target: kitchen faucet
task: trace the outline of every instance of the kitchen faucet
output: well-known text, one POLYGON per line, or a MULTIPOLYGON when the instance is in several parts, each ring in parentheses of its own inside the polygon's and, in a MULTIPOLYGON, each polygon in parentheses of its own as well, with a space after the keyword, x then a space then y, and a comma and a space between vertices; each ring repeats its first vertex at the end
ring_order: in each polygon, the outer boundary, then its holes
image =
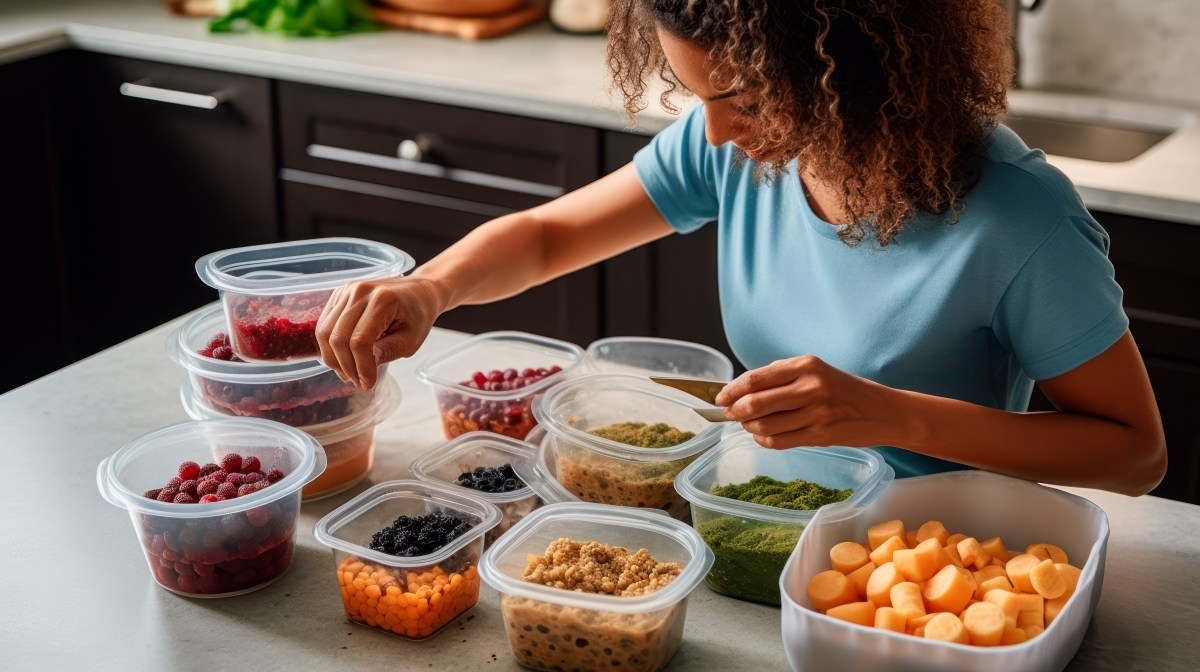
POLYGON ((1012 54, 1013 72, 1013 79, 1011 83, 1011 88, 1020 88, 1020 61, 1019 32, 1020 16, 1023 11, 1035 11, 1041 4, 1043 0, 998 0, 1005 8, 1010 18, 1010 46, 1012 54))

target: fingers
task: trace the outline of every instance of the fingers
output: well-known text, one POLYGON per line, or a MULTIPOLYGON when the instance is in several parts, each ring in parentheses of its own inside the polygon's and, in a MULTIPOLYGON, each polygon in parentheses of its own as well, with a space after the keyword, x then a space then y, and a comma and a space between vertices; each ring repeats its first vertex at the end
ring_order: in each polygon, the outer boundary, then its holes
POLYGON ((355 333, 361 328, 360 321, 368 306, 367 302, 361 300, 349 301, 349 292, 344 292, 347 296, 347 300, 341 303, 334 316, 334 320, 328 331, 327 345, 323 350, 323 359, 327 358, 326 365, 332 369, 346 382, 360 386, 360 365, 356 358, 356 354, 351 345, 355 333))
POLYGON ((346 300, 346 295, 339 286, 331 295, 323 309, 318 321, 315 334, 319 348, 322 363, 336 373, 344 381, 345 377, 330 341, 333 330, 344 307, 346 300))
POLYGON ((760 368, 747 371, 729 384, 716 396, 715 404, 722 406, 732 406, 738 400, 748 394, 759 391, 782 386, 794 380, 805 372, 813 370, 823 363, 811 354, 784 360, 779 360, 760 368))
POLYGON ((823 445, 823 440, 827 437, 830 420, 828 409, 821 407, 807 407, 800 409, 775 413, 742 423, 744 429, 755 436, 756 440, 767 439, 774 443, 779 442, 781 438, 791 435, 803 435, 804 443, 794 443, 786 445, 771 445, 767 447, 792 447, 796 445, 823 445))

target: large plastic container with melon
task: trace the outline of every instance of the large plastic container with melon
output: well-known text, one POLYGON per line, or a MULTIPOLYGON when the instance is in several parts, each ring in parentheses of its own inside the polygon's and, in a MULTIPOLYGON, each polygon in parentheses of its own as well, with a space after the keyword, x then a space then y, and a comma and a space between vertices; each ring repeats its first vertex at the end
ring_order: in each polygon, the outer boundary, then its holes
POLYGON ((806 528, 781 577, 783 642, 793 670, 810 671, 839 669, 896 672, 958 672, 964 670, 984 672, 1046 672, 1063 670, 1079 648, 1101 593, 1109 529, 1107 517, 1099 507, 1085 499, 1060 490, 984 471, 962 471, 896 480, 881 496, 854 516, 835 520, 822 508, 806 528), (1082 570, 1075 591, 1054 621, 1041 634, 1021 644, 987 647, 935 641, 836 620, 813 609, 807 598, 807 583, 813 575, 829 569, 829 549, 846 540, 865 542, 870 525, 901 518, 911 530, 928 520, 940 520, 948 530, 982 537, 1001 536, 1008 548, 1023 548, 1032 543, 1052 543, 1064 549, 1071 563, 1082 570))

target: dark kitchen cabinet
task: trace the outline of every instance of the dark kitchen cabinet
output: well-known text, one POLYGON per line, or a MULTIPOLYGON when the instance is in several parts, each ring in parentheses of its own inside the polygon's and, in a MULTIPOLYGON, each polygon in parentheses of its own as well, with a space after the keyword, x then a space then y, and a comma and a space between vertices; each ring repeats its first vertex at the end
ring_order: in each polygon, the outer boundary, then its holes
MULTIPOLYGON (((290 239, 326 236, 357 236, 394 244, 422 264, 489 219, 538 205, 596 178, 598 130, 583 127, 389 97, 294 84, 279 83, 284 234, 290 239)), ((439 327, 475 332, 512 329, 537 333, 585 345, 600 336, 599 270, 589 267, 507 300, 480 306, 464 306, 448 312, 436 321, 439 327)))
MULTIPOLYGON (((716 225, 709 225, 688 235, 674 235, 615 257, 603 265, 603 283, 605 299, 603 306, 605 336, 643 335, 671 338, 706 344, 723 352, 733 361, 737 372, 745 370, 733 355, 724 333, 718 291, 716 250, 717 238, 716 225)), ((606 175, 631 161, 636 151, 648 143, 650 137, 629 133, 605 132, 603 142, 603 171, 606 175)))
POLYGON ((194 271, 195 259, 214 250, 279 240, 270 81, 220 72, 79 52, 65 52, 53 95, 62 211, 63 264, 67 270, 65 299, 71 355, 77 359, 119 342, 217 298, 216 291, 200 282, 194 271), (211 96, 217 104, 212 109, 188 105, 209 102, 202 96, 211 96))

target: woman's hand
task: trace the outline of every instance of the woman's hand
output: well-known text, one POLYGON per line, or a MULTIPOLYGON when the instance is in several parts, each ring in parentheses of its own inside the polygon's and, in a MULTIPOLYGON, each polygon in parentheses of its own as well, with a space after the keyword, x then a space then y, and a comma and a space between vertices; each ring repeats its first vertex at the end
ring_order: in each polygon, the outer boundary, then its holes
POLYGON ((337 288, 327 303, 317 324, 316 335, 323 363, 344 380, 364 389, 371 389, 376 383, 378 366, 382 363, 413 355, 425 340, 446 302, 434 281, 419 277, 402 277, 352 282, 337 288))
POLYGON ((888 401, 899 393, 895 390, 844 372, 811 355, 805 355, 775 362, 747 372, 726 386, 716 398, 716 405, 725 406, 725 417, 740 422, 759 444, 767 448, 780 449, 802 446, 841 446, 862 447, 894 444, 902 418, 894 417, 894 405, 888 401))

